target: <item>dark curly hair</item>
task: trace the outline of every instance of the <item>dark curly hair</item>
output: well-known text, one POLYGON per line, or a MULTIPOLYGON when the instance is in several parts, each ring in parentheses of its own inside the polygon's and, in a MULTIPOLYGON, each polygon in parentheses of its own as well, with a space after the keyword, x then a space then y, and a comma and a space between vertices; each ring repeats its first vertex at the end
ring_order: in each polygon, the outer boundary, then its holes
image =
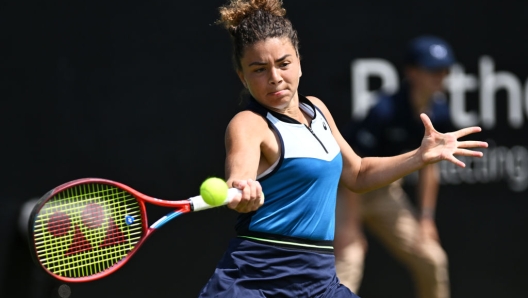
POLYGON ((237 70, 241 70, 241 65, 240 61, 243 56, 246 47, 267 38, 284 37, 288 38, 298 54, 299 43, 297 33, 293 27, 291 22, 285 17, 286 11, 282 6, 282 0, 230 0, 229 3, 219 8, 220 14, 220 18, 217 22, 225 27, 231 36, 233 44, 233 59, 234 65, 237 70))

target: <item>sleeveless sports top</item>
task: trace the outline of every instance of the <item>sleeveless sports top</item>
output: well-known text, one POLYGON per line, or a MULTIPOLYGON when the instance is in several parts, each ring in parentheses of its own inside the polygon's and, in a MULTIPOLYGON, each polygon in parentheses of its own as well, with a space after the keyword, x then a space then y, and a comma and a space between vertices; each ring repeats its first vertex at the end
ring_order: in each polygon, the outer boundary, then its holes
POLYGON ((246 109, 259 114, 266 119, 270 128, 276 132, 280 143, 281 153, 279 158, 273 166, 257 177, 262 186, 265 197, 265 203, 256 211, 239 215, 236 226, 237 234, 242 237, 281 244, 302 246, 310 248, 332 249, 332 242, 334 237, 335 219, 335 212, 337 188, 342 168, 342 159, 340 149, 322 112, 305 97, 299 96, 300 108, 313 118, 309 127, 289 117, 267 109, 252 98, 246 109))

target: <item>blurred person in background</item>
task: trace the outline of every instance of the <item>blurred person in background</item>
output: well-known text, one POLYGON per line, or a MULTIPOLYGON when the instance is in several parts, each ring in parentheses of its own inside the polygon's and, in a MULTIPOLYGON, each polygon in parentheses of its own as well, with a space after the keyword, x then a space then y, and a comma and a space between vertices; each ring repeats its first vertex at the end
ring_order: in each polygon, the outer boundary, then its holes
MULTIPOLYGON (((439 184, 439 172, 437 164, 431 164, 419 171, 416 187, 417 207, 413 204, 403 188, 401 179, 385 187, 360 195, 352 192, 344 187, 339 187, 337 207, 335 240, 334 242, 337 274, 342 283, 357 293, 363 274, 363 267, 367 244, 363 231, 363 224, 387 248, 391 255, 401 262, 411 273, 416 288, 417 298, 446 298, 450 296, 447 256, 440 244, 435 219, 435 210, 439 184)), ((448 106, 443 93, 443 82, 455 60, 451 46, 443 39, 433 36, 420 36, 409 42, 405 55, 403 74, 405 78, 399 90, 394 94, 379 93, 376 103, 371 107, 364 121, 351 121, 343 131, 343 136, 360 156, 391 156, 412 150, 421 144, 424 134, 424 127, 419 117, 420 113, 427 113, 438 132, 452 131, 448 106)))

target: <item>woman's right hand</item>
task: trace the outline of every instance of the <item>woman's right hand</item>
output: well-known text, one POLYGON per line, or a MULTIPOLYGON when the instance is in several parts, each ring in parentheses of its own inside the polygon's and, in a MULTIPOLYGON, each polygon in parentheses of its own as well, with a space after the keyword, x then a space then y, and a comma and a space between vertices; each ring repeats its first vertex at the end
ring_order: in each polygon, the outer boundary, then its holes
POLYGON ((245 180, 233 180, 231 184, 235 188, 241 190, 241 194, 235 196, 227 206, 231 209, 235 210, 240 213, 246 213, 251 212, 256 210, 263 205, 264 201, 264 195, 262 191, 262 188, 259 182, 251 179, 245 180))

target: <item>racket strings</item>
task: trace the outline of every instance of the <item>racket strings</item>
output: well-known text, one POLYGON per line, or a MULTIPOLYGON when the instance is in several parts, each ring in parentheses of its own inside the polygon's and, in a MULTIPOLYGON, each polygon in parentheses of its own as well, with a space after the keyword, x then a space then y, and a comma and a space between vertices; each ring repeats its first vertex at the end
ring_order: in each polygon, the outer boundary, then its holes
POLYGON ((38 258, 43 266, 54 274, 67 277, 81 277, 94 275, 110 268, 127 256, 143 236, 143 230, 141 209, 139 203, 130 193, 111 185, 95 183, 76 185, 58 193, 43 206, 37 216, 34 229, 35 244, 38 258))

